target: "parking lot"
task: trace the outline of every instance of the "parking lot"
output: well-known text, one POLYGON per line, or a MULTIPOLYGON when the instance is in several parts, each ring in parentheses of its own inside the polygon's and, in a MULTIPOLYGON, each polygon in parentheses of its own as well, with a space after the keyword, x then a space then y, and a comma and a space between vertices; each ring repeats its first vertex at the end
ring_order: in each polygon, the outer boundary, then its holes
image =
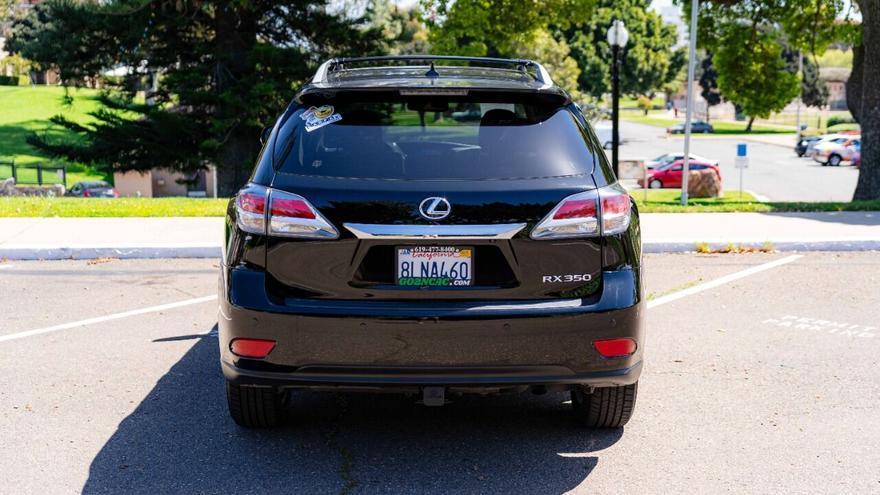
MULTIPOLYGON (((724 190, 730 192, 739 190, 739 170, 734 165, 737 143, 747 143, 750 167, 744 171, 743 189, 755 193, 761 200, 778 201, 851 201, 858 177, 858 169, 849 165, 837 167, 827 167, 809 158, 798 158, 794 151, 795 139, 793 133, 789 139, 776 137, 770 138, 786 143, 785 146, 752 141, 753 136, 695 135, 691 143, 691 153, 710 159, 718 160, 724 182, 724 190)), ((682 151, 683 139, 681 135, 668 137, 664 128, 623 121, 621 125, 621 134, 623 141, 620 151, 622 159, 652 159, 665 153, 682 151)))
POLYGON ((880 260, 875 252, 854 253, 646 255, 646 281, 650 300, 646 361, 634 417, 625 429, 605 431, 582 430, 571 420, 567 394, 463 398, 441 408, 426 408, 403 396, 305 393, 293 398, 287 427, 270 432, 239 429, 227 416, 216 338, 217 263, 212 260, 125 260, 0 263, 0 417, 4 432, 0 448, 0 493, 367 493, 504 493, 633 493, 717 492, 758 493, 863 493, 880 491, 880 331, 878 323, 880 260))

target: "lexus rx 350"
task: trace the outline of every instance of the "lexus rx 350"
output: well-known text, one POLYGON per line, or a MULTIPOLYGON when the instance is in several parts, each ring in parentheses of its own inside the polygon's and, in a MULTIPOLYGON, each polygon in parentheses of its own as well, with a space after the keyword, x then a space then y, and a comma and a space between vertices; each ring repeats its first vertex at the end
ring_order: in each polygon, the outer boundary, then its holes
POLYGON ((263 148, 248 184, 235 195, 228 208, 220 290, 220 349, 230 415, 245 427, 272 427, 283 419, 284 396, 305 389, 357 391, 390 390, 413 395, 427 406, 440 405, 458 394, 479 393, 570 391, 575 415, 594 428, 624 426, 633 412, 643 355, 645 306, 642 287, 640 226, 635 204, 617 181, 590 124, 542 66, 534 61, 456 57, 401 56, 330 60, 323 64, 265 135, 263 148))

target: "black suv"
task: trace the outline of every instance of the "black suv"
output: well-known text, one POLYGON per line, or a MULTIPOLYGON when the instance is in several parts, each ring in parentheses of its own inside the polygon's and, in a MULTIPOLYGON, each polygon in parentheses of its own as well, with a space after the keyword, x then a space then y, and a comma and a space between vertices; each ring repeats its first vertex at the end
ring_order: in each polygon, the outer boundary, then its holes
POLYGON ((404 56, 329 60, 320 67, 312 81, 300 90, 269 132, 249 183, 229 202, 220 291, 220 351, 231 416, 240 426, 267 427, 281 422, 283 398, 299 389, 359 391, 393 390, 417 396, 425 405, 443 405, 448 397, 466 393, 571 391, 574 411, 588 426, 617 428, 627 422, 633 410, 642 362, 644 315, 640 230, 636 207, 616 179, 589 123, 542 66, 534 61, 442 56, 404 56))

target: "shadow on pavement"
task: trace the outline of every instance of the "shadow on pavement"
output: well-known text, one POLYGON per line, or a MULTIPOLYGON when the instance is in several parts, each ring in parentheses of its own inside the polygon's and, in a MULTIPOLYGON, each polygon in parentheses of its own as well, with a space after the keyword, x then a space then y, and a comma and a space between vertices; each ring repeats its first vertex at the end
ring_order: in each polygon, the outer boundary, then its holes
POLYGON ((84 493, 238 493, 287 492, 291 493, 404 492, 434 493, 463 491, 478 492, 562 493, 583 483, 599 460, 588 453, 608 448, 621 437, 623 430, 591 431, 578 427, 571 417, 566 394, 526 395, 462 399, 441 408, 428 408, 415 404, 413 399, 395 395, 300 393, 293 397, 287 427, 266 431, 251 431, 238 428, 227 415, 222 374, 219 369, 216 334, 204 336, 159 381, 138 407, 123 421, 92 462, 84 493))
POLYGON ((849 225, 867 225, 880 227, 880 215, 875 212, 850 211, 848 212, 822 212, 818 213, 804 212, 763 212, 762 215, 791 218, 800 218, 827 223, 833 223, 849 225))

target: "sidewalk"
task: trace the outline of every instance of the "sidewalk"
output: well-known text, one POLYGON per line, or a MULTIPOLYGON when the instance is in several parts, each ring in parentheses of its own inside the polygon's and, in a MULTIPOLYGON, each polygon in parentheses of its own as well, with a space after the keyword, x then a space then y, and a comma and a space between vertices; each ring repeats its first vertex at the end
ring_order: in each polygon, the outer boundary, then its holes
MULTIPOLYGON (((219 217, 203 218, 0 218, 0 259, 20 260, 39 259, 88 259, 100 257, 129 258, 182 258, 219 257, 223 239, 224 219, 219 217)), ((730 243, 761 248, 768 242, 778 251, 880 250, 880 212, 839 212, 835 213, 672 213, 642 214, 641 219, 644 250, 649 253, 693 251, 697 243, 706 243, 712 248, 724 248, 730 243)))

